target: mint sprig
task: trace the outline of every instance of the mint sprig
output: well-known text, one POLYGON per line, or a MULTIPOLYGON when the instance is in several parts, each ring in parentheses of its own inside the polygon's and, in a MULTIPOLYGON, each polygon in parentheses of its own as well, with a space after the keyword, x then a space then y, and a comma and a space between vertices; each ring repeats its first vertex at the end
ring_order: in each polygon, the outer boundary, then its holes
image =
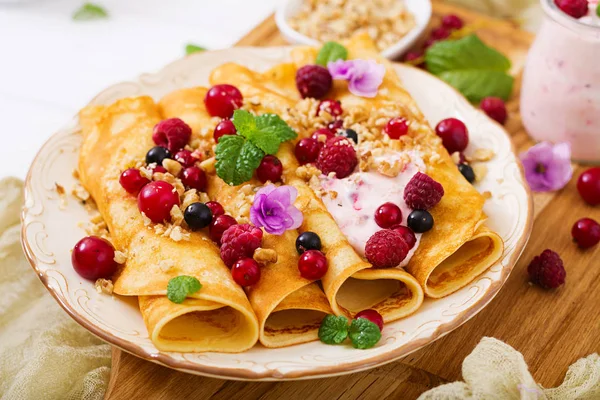
POLYGON ((323 320, 321 324, 318 332, 318 336, 321 341, 326 344, 338 344, 343 342, 347 338, 348 334, 348 319, 343 316, 327 315, 323 320))
POLYGON ((484 97, 494 96, 508 100, 512 92, 514 78, 508 74, 511 64, 509 59, 494 49, 484 44, 477 35, 473 34, 458 40, 448 40, 439 42, 430 47, 426 52, 425 59, 428 70, 460 91, 470 102, 479 103, 484 97))
POLYGON ((361 349, 367 349, 373 347, 381 338, 381 332, 379 328, 376 324, 365 318, 359 318, 353 320, 349 328, 349 336, 354 348, 361 349))
POLYGON ((182 275, 171 279, 168 283, 167 288, 167 298, 171 301, 175 303, 179 304, 183 302, 187 296, 193 294, 201 289, 202 285, 197 278, 190 276, 182 275))
POLYGON ((72 14, 72 19, 76 21, 83 21, 99 19, 107 18, 108 14, 106 10, 102 7, 96 4, 90 3, 85 3, 77 10, 72 14))
POLYGON ((329 62, 336 61, 340 59, 345 60, 347 59, 348 53, 347 49, 342 45, 336 42, 330 41, 324 44, 317 55, 316 60, 316 64, 326 67, 329 62))
POLYGON ((190 43, 186 45, 185 50, 186 55, 189 55, 198 52, 202 52, 206 50, 207 49, 203 47, 195 44, 190 43))

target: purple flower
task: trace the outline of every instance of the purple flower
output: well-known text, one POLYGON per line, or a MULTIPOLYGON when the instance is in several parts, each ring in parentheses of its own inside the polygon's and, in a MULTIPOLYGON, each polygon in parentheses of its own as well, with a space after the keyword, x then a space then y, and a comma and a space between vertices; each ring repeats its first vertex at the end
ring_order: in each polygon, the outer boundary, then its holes
POLYGON ((270 184, 260 189, 256 194, 250 212, 250 219, 253 224, 258 227, 263 227, 267 233, 278 235, 282 234, 287 230, 297 229, 301 224, 303 220, 303 214, 293 204, 297 196, 297 191, 294 187, 285 185, 280 187, 270 184))
POLYGON ((568 183, 572 176, 573 172, 570 159, 571 155, 571 147, 569 143, 560 143, 553 145, 548 142, 541 142, 532 147, 528 150, 520 155, 524 167, 526 179, 533 191, 538 192, 553 191, 561 189, 568 183))
POLYGON ((357 59, 348 61, 340 60, 328 63, 328 69, 333 79, 346 80, 349 82, 348 87, 351 93, 358 96, 365 97, 376 97, 379 86, 382 84, 385 73, 385 66, 378 63, 373 60, 365 60, 357 59))

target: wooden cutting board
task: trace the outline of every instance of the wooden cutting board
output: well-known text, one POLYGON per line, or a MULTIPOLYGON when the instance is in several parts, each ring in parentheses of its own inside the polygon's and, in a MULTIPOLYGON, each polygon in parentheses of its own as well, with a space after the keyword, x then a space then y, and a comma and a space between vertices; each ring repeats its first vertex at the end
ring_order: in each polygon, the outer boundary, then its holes
MULTIPOLYGON (((600 220, 600 209, 587 206, 578 197, 574 179, 563 191, 556 194, 536 194, 534 198, 536 219, 530 242, 503 289, 489 305, 473 319, 443 338, 397 362, 365 372, 328 379, 275 383, 229 381, 189 375, 150 363, 114 348, 110 383, 106 395, 106 399, 219 399, 242 398, 247 399, 309 399, 313 398, 336 399, 371 398, 384 399, 412 399, 427 390, 440 384, 461 379, 461 363, 483 336, 491 336, 504 341, 522 352, 536 380, 546 387, 558 386, 568 366, 579 358, 600 350, 600 327, 596 319, 600 300, 600 246, 582 253, 570 240, 570 228, 574 221, 585 216, 600 220), (561 254, 567 268, 567 284, 557 291, 545 291, 528 284, 526 269, 530 259, 549 247, 561 254)), ((477 32, 482 39, 512 59, 514 75, 519 76, 533 38, 531 34, 518 30, 516 24, 487 17, 434 0, 434 17, 430 26, 437 26, 441 16, 452 13, 461 16, 468 24, 476 23, 481 27, 477 32)), ((271 46, 285 44, 270 16, 237 44, 247 46, 271 46)), ((506 126, 517 149, 524 150, 532 144, 523 127, 518 113, 520 81, 518 82, 512 99, 509 103, 510 118, 506 126)))

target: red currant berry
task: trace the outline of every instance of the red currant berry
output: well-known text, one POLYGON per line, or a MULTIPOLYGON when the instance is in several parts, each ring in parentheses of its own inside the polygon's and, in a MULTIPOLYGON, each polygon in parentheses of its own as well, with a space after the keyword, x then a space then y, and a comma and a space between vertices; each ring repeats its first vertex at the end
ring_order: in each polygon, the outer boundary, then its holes
POLYGON ((295 147, 295 155, 299 163, 302 165, 309 163, 313 163, 317 160, 320 150, 322 146, 317 140, 310 138, 304 138, 297 143, 295 147))
POLYGON ((214 217, 211 223, 209 230, 209 234, 211 239, 215 242, 220 245, 221 238, 223 234, 229 227, 237 224, 236 220, 232 216, 226 215, 220 215, 215 217, 214 217))
POLYGON ((382 228, 386 229, 398 224, 402 221, 402 213, 399 207, 391 202, 387 202, 378 207, 375 213, 375 223, 382 228))
POLYGON ((200 159, 196 158, 196 154, 188 150, 180 150, 180 151, 176 153, 174 159, 177 161, 185 168, 193 166, 200 159))
POLYGON ((486 97, 480 102, 480 107, 488 116, 496 121, 502 125, 506 122, 508 115, 506 107, 504 102, 501 98, 495 97, 486 97))
POLYGON ((274 183, 279 182, 281 178, 283 171, 283 166, 279 159, 272 155, 266 155, 262 160, 257 169, 256 172, 258 179, 263 183, 270 181, 274 183))
POLYGON ((151 220, 156 223, 160 223, 164 221, 170 221, 171 219, 170 211, 174 205, 179 205, 180 203, 179 195, 172 185, 163 181, 154 181, 144 186, 138 196, 138 207, 141 213, 142 212, 151 220))
POLYGON ((334 133, 343 128, 343 121, 340 119, 336 119, 333 121, 328 123, 327 125, 327 129, 334 133))
POLYGON ((318 106, 317 115, 324 111, 330 114, 331 116, 336 117, 341 116, 343 112, 341 102, 336 100, 327 99, 320 102, 318 106))
POLYGON ((335 136, 334 132, 327 128, 320 128, 311 135, 311 138, 321 142, 319 139, 321 135, 325 136, 325 140, 322 142, 325 142, 335 136))
POLYGON ((385 127, 385 131, 388 136, 392 139, 398 139, 402 136, 407 135, 409 127, 408 122, 405 118, 401 117, 394 117, 388 121, 385 127))
POLYGON ((217 144, 219 140, 222 136, 229 135, 236 135, 237 131, 232 121, 228 119, 225 119, 218 123, 214 130, 213 137, 217 144))
POLYGON ((588 14, 588 0, 555 0, 555 4, 565 13, 574 18, 578 19, 583 17, 588 14))
POLYGON ((118 265, 114 260, 115 254, 115 250, 111 243, 104 239, 94 236, 90 236, 82 239, 76 244, 72 252, 72 264, 76 272, 85 279, 96 280, 100 278, 110 278, 115 272, 118 265))
POLYGON ((384 323, 383 318, 380 313, 375 310, 371 309, 367 309, 360 312, 356 314, 354 318, 356 319, 360 318, 364 318, 372 322, 378 326, 381 332, 382 328, 383 330, 384 323))
POLYGON ((195 189, 201 192, 204 192, 206 188, 207 180, 205 172, 197 166, 192 166, 184 169, 181 175, 181 180, 184 185, 188 188, 195 189))
POLYGON ((390 229, 395 231, 401 235, 405 241, 408 246, 409 250, 410 250, 415 246, 416 242, 416 238, 415 234, 409 227, 401 225, 396 225, 391 227, 390 228, 390 229))
POLYGON ((302 277, 309 280, 316 280, 320 279, 324 276, 328 269, 328 263, 326 258, 323 253, 317 250, 308 250, 303 253, 300 257, 298 263, 298 268, 302 277))
POLYGON ((577 188, 582 198, 588 203, 594 206, 600 204, 600 167, 593 167, 585 171, 579 176, 577 184, 577 188))
POLYGON ((450 31, 449 30, 442 26, 435 29, 431 32, 431 37, 436 40, 440 41, 441 40, 447 39, 450 35, 450 31))
POLYGON ((155 165, 151 167, 149 165, 148 169, 151 173, 153 175, 159 173, 167 173, 167 169, 160 165, 155 165))
POLYGON ((414 65, 415 66, 420 68, 425 66, 425 62, 423 61, 424 53, 423 51, 411 51, 406 54, 404 58, 404 62, 410 63, 414 65), (414 62, 417 60, 422 60, 418 63, 414 62))
POLYGON ((577 221, 574 225, 572 229, 572 236, 576 243, 582 248, 588 248, 594 246, 600 242, 600 224, 594 220, 589 218, 584 218, 577 221))
POLYGON ((244 258, 237 261, 233 266, 231 270, 232 277, 237 284, 244 287, 251 286, 259 282, 261 276, 261 272, 260 267, 256 261, 250 258, 244 258))
POLYGON ((447 15, 442 18, 442 26, 447 29, 450 30, 456 30, 461 29, 464 25, 464 24, 463 20, 459 17, 455 15, 447 15))
POLYGON ((120 176, 119 181, 121 185, 128 193, 133 194, 137 194, 144 186, 150 182, 150 180, 142 176, 139 170, 134 168, 130 168, 122 172, 120 176))
POLYGON ((215 201, 210 201, 204 204, 211 210, 211 212, 213 217, 216 217, 224 214, 225 212, 223 206, 219 203, 215 201))
POLYGON ((221 85, 216 85, 210 88, 205 97, 204 102, 208 113, 212 116, 217 116, 223 118, 231 118, 235 109, 237 109, 241 107, 243 103, 243 97, 240 91, 234 86, 227 84, 219 84, 221 85))
POLYGON ((425 49, 427 49, 432 46, 439 41, 433 38, 429 38, 424 42, 423 47, 425 49))
POLYGON ((449 153, 460 152, 464 151, 468 145, 469 141, 468 131, 467 128, 463 122, 455 118, 450 118, 440 121, 436 127, 436 133, 442 140, 444 146, 449 153))

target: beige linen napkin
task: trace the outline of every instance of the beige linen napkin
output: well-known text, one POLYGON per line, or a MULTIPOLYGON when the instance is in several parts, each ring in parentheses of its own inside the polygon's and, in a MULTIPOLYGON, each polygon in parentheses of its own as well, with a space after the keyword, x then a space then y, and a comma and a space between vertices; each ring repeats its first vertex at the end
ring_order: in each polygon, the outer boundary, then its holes
POLYGON ((19 179, 9 178, 0 180, 0 398, 8 400, 33 399, 90 400, 102 399, 108 382, 111 361, 109 345, 102 342, 76 323, 63 311, 46 290, 24 257, 20 242, 20 228, 19 217, 23 201, 22 194, 22 183, 19 179))

